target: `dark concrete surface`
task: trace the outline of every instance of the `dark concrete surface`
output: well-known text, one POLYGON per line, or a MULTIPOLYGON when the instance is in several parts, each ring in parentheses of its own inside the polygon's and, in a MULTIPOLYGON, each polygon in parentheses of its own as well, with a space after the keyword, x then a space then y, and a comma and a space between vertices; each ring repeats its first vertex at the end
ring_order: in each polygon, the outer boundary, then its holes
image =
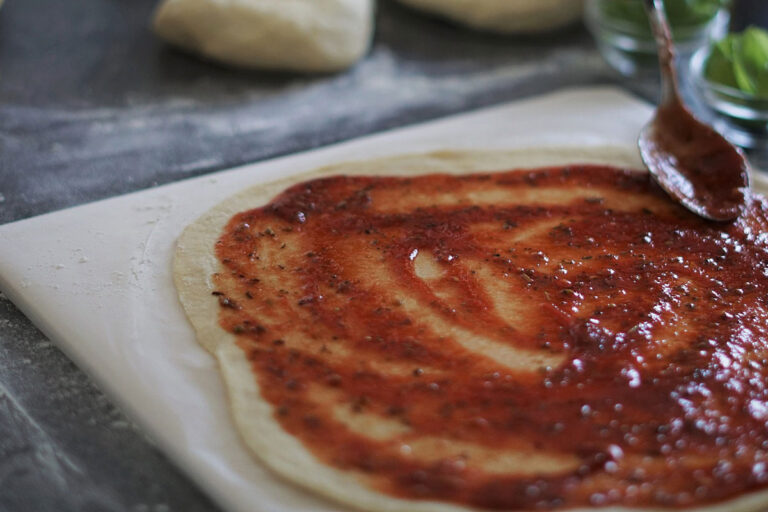
MULTIPOLYGON (((569 86, 616 81, 582 27, 538 37, 500 38, 461 29, 381 0, 375 43, 367 59, 346 73, 319 76, 235 71, 188 56, 160 44, 148 29, 153 0, 7 0, 0 12, 0 224, 237 165, 298 151, 369 133, 569 86)), ((218 509, 55 347, 0 293, 0 512, 129 511, 133 512, 214 511, 218 509)), ((742 2, 738 24, 768 19, 761 1, 742 2)), ((624 84, 652 90, 654 84, 624 84)))

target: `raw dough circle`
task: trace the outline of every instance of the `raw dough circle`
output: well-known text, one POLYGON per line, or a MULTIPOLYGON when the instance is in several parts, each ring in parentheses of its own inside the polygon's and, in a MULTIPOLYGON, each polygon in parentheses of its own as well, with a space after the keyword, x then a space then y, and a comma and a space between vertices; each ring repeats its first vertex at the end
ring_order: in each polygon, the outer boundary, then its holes
MULTIPOLYGON (((218 298, 211 294, 214 289, 211 276, 219 270, 219 263, 214 253, 215 243, 229 219, 239 212, 263 206, 288 187, 299 182, 323 176, 344 174, 365 175, 410 175, 432 173, 450 173, 454 174, 556 165, 578 162, 641 168, 636 148, 602 148, 545 148, 521 150, 510 152, 446 152, 398 157, 336 165, 276 182, 252 187, 219 204, 185 229, 178 241, 174 261, 174 278, 178 293, 187 315, 197 334, 198 341, 218 359, 231 402, 233 417, 245 443, 265 465, 289 481, 339 502, 364 510, 378 512, 468 512, 467 508, 445 503, 403 500, 380 493, 365 486, 354 475, 323 464, 317 459, 294 437, 284 431, 273 415, 273 406, 262 397, 244 351, 237 346, 235 337, 220 327, 218 298)), ((763 510, 768 500, 768 492, 759 492, 727 502, 688 510, 700 512, 752 512, 763 510)), ((669 512, 670 509, 633 509, 610 507, 601 510, 605 512, 669 512)))

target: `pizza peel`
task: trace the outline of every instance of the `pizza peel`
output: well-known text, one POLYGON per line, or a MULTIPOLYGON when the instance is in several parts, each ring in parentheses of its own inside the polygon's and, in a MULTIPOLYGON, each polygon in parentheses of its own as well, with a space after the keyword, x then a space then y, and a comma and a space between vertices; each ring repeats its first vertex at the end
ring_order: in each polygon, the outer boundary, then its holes
POLYGON ((198 345, 178 301, 171 277, 171 259, 175 240, 185 226, 218 202, 246 187, 342 161, 445 149, 508 149, 533 146, 614 145, 632 146, 642 125, 651 117, 651 107, 614 87, 571 89, 366 137, 301 154, 253 164, 0 226, 0 288, 44 333, 85 371, 157 444, 186 473, 226 510, 236 512, 285 512, 341 510, 337 505, 302 491, 272 475, 247 452, 232 424, 224 391, 214 359, 198 345))

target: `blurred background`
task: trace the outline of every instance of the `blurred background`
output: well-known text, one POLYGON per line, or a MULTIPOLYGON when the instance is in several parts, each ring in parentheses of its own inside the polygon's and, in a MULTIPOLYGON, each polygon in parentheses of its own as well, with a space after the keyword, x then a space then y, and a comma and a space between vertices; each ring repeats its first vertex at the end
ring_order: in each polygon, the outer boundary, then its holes
MULTIPOLYGON (((0 224, 271 157, 288 154, 370 133, 572 86, 615 84, 653 102, 656 96, 655 60, 631 49, 643 39, 598 1, 588 1, 588 20, 539 34, 501 35, 470 29, 389 0, 378 3, 372 47, 361 60, 343 72, 312 74, 238 69, 179 50, 155 35, 150 26, 156 0, 7 0, 0 10, 0 224)), ((0 511, 131 511, 135 512, 210 511, 219 510, 190 483, 7 299, 0 294, 0 511)), ((768 27, 768 3, 763 0, 734 0, 720 26, 710 26, 710 17, 697 26, 718 35, 752 25, 768 27)), ((713 120, 718 117, 705 93, 691 79, 689 57, 710 43, 706 38, 690 47, 680 66, 688 99, 702 117, 713 120)), ((750 152, 761 163, 766 147, 758 140, 750 152)))

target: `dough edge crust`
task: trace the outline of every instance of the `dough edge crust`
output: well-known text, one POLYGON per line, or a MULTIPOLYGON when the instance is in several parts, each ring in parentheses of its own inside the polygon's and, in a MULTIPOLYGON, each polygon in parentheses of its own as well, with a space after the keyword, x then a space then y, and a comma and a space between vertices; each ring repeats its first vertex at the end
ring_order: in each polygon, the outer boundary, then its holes
MULTIPOLYGON (((479 510, 449 503, 399 499, 364 486, 353 474, 344 472, 320 462, 295 438, 283 430, 273 416, 273 407, 261 397, 258 384, 242 351, 235 343, 235 337, 218 325, 218 299, 211 295, 213 288, 211 277, 220 267, 214 253, 214 244, 229 219, 239 212, 263 206, 288 187, 303 181, 331 175, 413 175, 435 173, 458 174, 532 168, 551 165, 584 164, 603 164, 643 169, 636 149, 630 146, 598 146, 594 147, 546 147, 501 151, 443 151, 417 155, 408 155, 336 164, 269 183, 252 186, 219 203, 187 227, 177 241, 173 262, 173 277, 181 303, 201 345, 217 358, 230 401, 230 409, 241 438, 258 460, 283 479, 323 497, 356 509, 374 512, 466 512, 479 510)), ((669 512, 674 510, 690 512, 756 512, 768 506, 768 491, 761 491, 714 505, 689 509, 612 507, 596 509, 570 509, 570 512, 669 512)), ((757 179, 753 183, 760 192, 768 190, 765 180, 757 179)))

